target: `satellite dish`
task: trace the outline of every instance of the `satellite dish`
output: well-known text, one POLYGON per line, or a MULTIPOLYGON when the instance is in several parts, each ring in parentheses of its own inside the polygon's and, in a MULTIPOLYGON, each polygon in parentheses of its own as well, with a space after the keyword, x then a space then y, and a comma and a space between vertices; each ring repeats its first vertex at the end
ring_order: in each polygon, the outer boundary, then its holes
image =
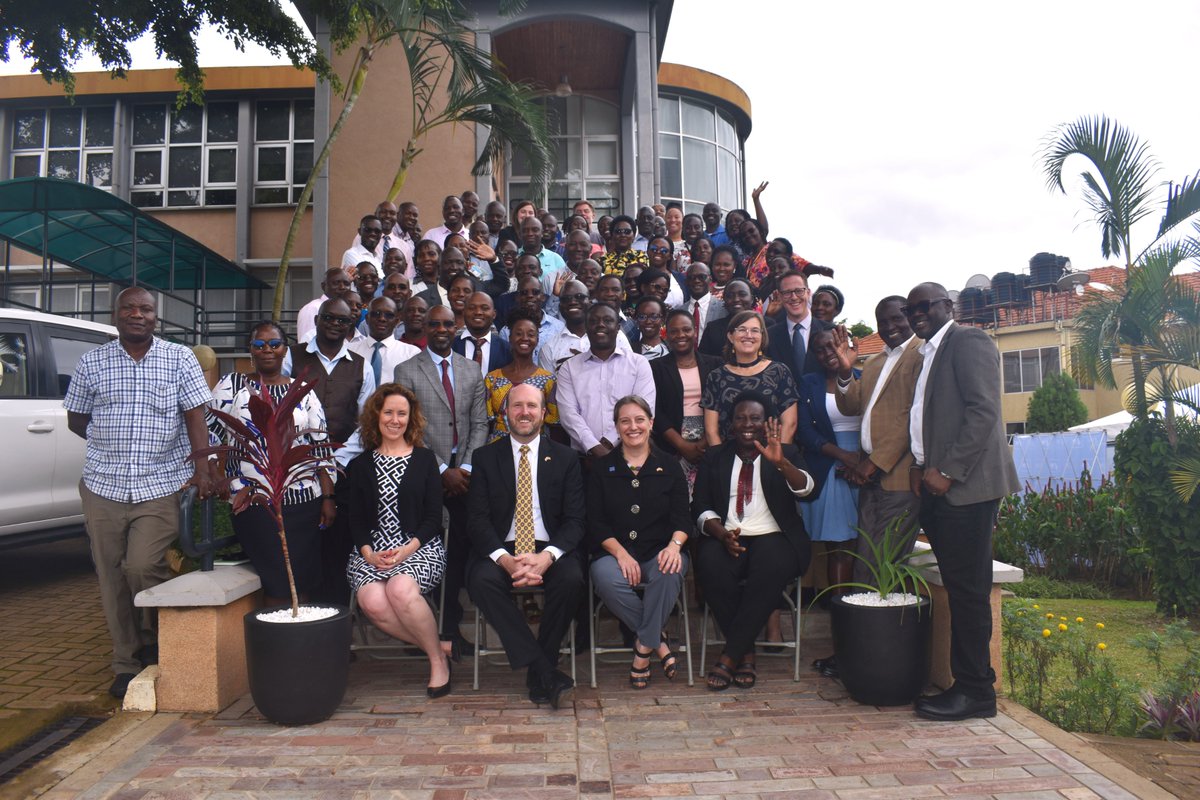
POLYGON ((991 288, 991 281, 989 277, 983 274, 975 274, 968 279, 965 285, 965 288, 973 288, 987 290, 991 288))
POLYGON ((948 290, 947 294, 950 300, 956 303, 959 297, 960 293, 958 290, 948 290))
POLYGON ((1060 291, 1071 291, 1072 289, 1081 292, 1083 287, 1089 283, 1089 276, 1085 273, 1066 273, 1058 279, 1056 283, 1057 287, 1060 291))

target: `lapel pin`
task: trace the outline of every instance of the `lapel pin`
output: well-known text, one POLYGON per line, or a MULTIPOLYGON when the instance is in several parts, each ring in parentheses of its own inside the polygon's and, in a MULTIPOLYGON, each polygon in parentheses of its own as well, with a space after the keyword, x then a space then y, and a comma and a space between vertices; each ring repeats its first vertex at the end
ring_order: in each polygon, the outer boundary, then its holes
POLYGON ((656 469, 656 473, 661 473, 663 472, 663 468, 661 466, 657 468, 656 469))
POLYGON ((615 472, 615 468, 614 466, 610 466, 608 469, 609 472, 615 472))
POLYGON ((545 456, 544 459, 545 462, 547 462, 551 461, 551 456, 545 456))

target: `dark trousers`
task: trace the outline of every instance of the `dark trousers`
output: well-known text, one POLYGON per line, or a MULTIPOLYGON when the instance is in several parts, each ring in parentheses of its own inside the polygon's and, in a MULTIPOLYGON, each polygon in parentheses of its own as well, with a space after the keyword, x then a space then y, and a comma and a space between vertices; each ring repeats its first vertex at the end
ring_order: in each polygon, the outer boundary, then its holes
POLYGON ((319 585, 310 593, 313 601, 349 606, 351 594, 346 574, 349 557, 354 547, 349 522, 349 507, 339 502, 337 508, 337 515, 333 524, 330 528, 320 532, 320 576, 319 585))
POLYGON ((920 522, 933 549, 948 599, 951 621, 950 661, 956 687, 969 696, 987 700, 995 696, 995 674, 991 667, 990 648, 992 625, 990 598, 992 579, 992 535, 999 504, 996 500, 958 506, 952 505, 944 498, 924 493, 921 498, 920 522))
POLYGON ((723 544, 711 536, 702 536, 697 549, 695 573, 707 602, 726 640, 724 652, 736 664, 743 655, 753 651, 753 644, 771 612, 777 608, 781 594, 790 582, 799 577, 806 568, 792 543, 781 533, 747 537, 739 541, 747 550, 736 558, 730 555, 723 544))
MULTIPOLYGON (((874 559, 867 539, 879 543, 890 523, 904 515, 905 542, 902 553, 911 552, 919 527, 918 520, 920 501, 910 490, 894 491, 885 490, 876 482, 859 488, 858 525, 861 531, 856 540, 856 554, 873 565, 874 559)), ((853 570, 853 580, 862 583, 872 583, 867 564, 855 558, 853 570)))
POLYGON ((513 670, 533 665, 543 658, 551 669, 557 664, 561 645, 582 598, 585 587, 584 571, 577 553, 567 553, 552 565, 543 576, 545 599, 538 635, 534 637, 522 611, 513 600, 511 578, 505 570, 488 558, 474 558, 470 563, 467 582, 471 598, 500 637, 513 670))
POLYGON ((441 636, 442 640, 449 640, 461 636, 460 626, 463 618, 463 611, 460 594, 466 583, 467 567, 471 550, 467 526, 467 499, 465 495, 456 497, 446 497, 444 503, 448 516, 447 562, 444 579, 445 587, 445 606, 443 610, 441 636))

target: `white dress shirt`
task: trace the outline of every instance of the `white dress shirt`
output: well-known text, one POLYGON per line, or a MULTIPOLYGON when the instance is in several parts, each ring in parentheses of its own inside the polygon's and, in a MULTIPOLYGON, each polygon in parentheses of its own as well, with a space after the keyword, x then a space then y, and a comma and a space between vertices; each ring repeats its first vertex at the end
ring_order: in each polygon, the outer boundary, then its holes
POLYGON ((297 338, 302 341, 309 339, 315 330, 315 319, 321 305, 328 299, 326 295, 322 294, 321 296, 304 305, 297 314, 297 338))
MULTIPOLYGON (((557 373, 558 368, 566 359, 590 349, 590 343, 586 333, 576 335, 565 327, 546 338, 544 342, 540 340, 540 346, 537 358, 538 365, 551 373, 557 373)), ((623 331, 618 331, 616 348, 632 353, 632 346, 623 331)))
POLYGON ((357 266, 359 263, 366 262, 372 263, 378 271, 382 272, 381 265, 381 261, 374 251, 368 250, 360 244, 356 244, 345 251, 342 258, 341 267, 349 272, 352 278, 356 276, 357 266))
MULTIPOLYGON (((794 341, 794 332, 797 325, 801 326, 801 335, 804 341, 806 356, 809 348, 809 342, 812 328, 811 323, 812 318, 810 313, 801 320, 796 322, 787 317, 786 322, 788 334, 789 348, 791 342, 794 341)), ((804 366, 800 365, 801 369, 804 366)))
MULTIPOLYGON (((308 352, 316 355, 327 374, 331 374, 338 362, 344 358, 348 358, 351 351, 348 343, 343 341, 341 349, 333 358, 328 358, 320 351, 314 337, 307 341, 306 348, 308 352)), ((376 386, 373 372, 369 364, 364 361, 363 368, 363 382, 357 400, 358 411, 361 413, 366 401, 375 390, 376 386)), ((285 356, 281 371, 284 376, 292 377, 292 357, 290 347, 285 356)))
POLYGON ((681 306, 692 315, 695 316, 695 308, 699 306, 699 315, 700 319, 699 326, 696 331, 696 339, 698 343, 708 322, 708 316, 713 298, 712 293, 707 293, 697 300, 689 297, 686 302, 686 306, 681 306))
POLYGON ((929 340, 924 343, 920 349, 924 359, 914 390, 914 397, 910 412, 910 447, 916 465, 924 466, 925 460, 923 430, 924 397, 929 374, 939 347, 951 323, 948 322, 929 340))
MULTIPOLYGON (((721 523, 728 530, 740 529, 739 536, 756 536, 779 532, 781 528, 771 512, 763 492, 761 476, 761 471, 766 463, 760 454, 753 460, 752 487, 752 495, 748 503, 744 504, 742 519, 736 517, 736 505, 742 460, 735 457, 730 479, 728 511, 727 518, 721 523)), ((788 485, 795 497, 804 497, 812 491, 814 484, 811 477, 801 469, 807 480, 805 488, 797 490, 788 485)), ((706 510, 696 519, 701 531, 705 522, 710 519, 719 519, 719 515, 711 510, 706 510)))
MULTIPOLYGON (((529 449, 526 455, 529 464, 532 489, 532 508, 535 542, 549 542, 550 538, 541 513, 538 485, 539 451, 541 437, 537 436, 527 444, 529 449)), ((514 438, 510 438, 514 471, 514 476, 519 475, 520 451, 522 444, 514 438)), ((513 521, 505 538, 505 542, 515 542, 516 532, 515 512, 513 521)), ((550 552, 556 561, 565 553, 558 547, 547 545, 543 550, 550 552)), ((495 562, 509 552, 503 548, 498 548, 488 555, 495 562)))
POLYGON ((422 239, 432 240, 444 249, 444 243, 446 238, 452 234, 459 234, 466 238, 468 237, 468 227, 464 224, 458 231, 453 231, 443 224, 424 233, 422 239))
MULTIPOLYGON (((491 344, 494 337, 498 338, 498 334, 494 330, 490 330, 482 337, 488 345, 480 349, 482 350, 480 363, 482 374, 486 376, 490 370, 490 356, 492 349, 491 344)), ((459 334, 458 338, 465 340, 464 357, 474 362, 476 350, 475 337, 468 329, 464 328, 459 334)))
MULTIPOLYGON (((871 436, 871 415, 875 404, 888 378, 915 335, 914 333, 911 337, 899 346, 892 348, 885 345, 885 360, 867 405, 862 416, 860 439, 860 444, 863 451, 869 455, 873 452, 873 444, 871 436)), ((839 382, 839 392, 843 395, 848 393, 849 385, 842 387, 839 382)))
MULTIPOLYGON (((401 341, 390 335, 381 341, 383 346, 380 350, 381 363, 380 378, 380 383, 388 383, 393 381, 394 371, 399 364, 420 353, 420 349, 410 344, 401 341)), ((373 376, 374 371, 371 365, 375 350, 376 340, 370 336, 358 337, 350 343, 350 349, 363 357, 373 376)))

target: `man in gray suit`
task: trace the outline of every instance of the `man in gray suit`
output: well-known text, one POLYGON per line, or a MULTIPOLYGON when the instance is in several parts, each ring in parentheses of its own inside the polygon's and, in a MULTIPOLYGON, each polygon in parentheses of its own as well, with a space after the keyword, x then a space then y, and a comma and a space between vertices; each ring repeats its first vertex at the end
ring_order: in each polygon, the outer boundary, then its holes
POLYGON ((933 548, 948 598, 951 621, 951 669, 956 682, 946 692, 916 700, 916 715, 937 721, 996 716, 995 676, 990 659, 992 622, 989 598, 992 579, 992 536, 1000 499, 1020 488, 1002 423, 1000 362, 998 350, 987 334, 978 328, 958 326, 953 320, 953 305, 943 285, 923 282, 909 293, 904 310, 914 332, 924 341, 922 366, 917 378, 909 421, 913 465, 910 471, 911 489, 920 496, 920 522, 933 548))
POLYGON ((472 453, 486 443, 488 424, 482 373, 476 363, 452 351, 455 321, 453 313, 446 305, 430 308, 425 327, 427 349, 395 367, 395 381, 409 387, 416 395, 426 420, 425 443, 436 454, 442 474, 445 507, 449 515, 449 531, 445 593, 441 637, 452 642, 452 656, 457 656, 465 644, 459 629, 463 614, 459 596, 465 580, 465 569, 470 546, 466 525, 466 496, 470 482, 472 453))

